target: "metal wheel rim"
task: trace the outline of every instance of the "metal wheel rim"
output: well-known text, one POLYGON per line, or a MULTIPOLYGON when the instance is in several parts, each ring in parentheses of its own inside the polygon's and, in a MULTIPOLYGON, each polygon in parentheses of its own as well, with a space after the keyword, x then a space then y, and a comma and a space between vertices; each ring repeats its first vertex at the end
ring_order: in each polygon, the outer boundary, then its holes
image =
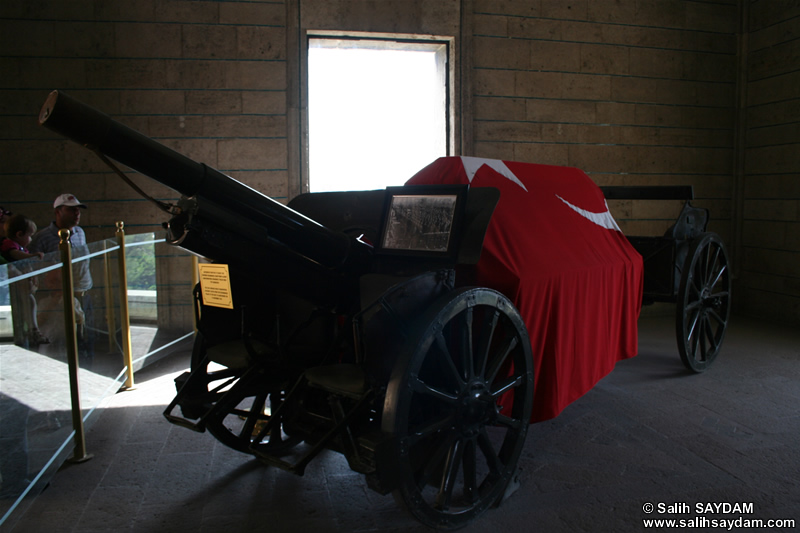
POLYGON ((397 437, 397 451, 401 481, 395 495, 408 511, 426 525, 440 529, 456 529, 469 523, 501 499, 508 483, 514 474, 528 428, 532 406, 533 373, 530 344, 524 324, 516 309, 503 295, 489 289, 460 289, 447 295, 422 318, 420 332, 412 337, 406 360, 396 366, 387 392, 383 426, 397 437), (518 400, 498 413, 497 405, 502 393, 511 391, 518 400), (507 374, 509 362, 513 362, 513 369, 507 374), (459 346, 472 347, 463 350, 459 346))
POLYGON ((678 297, 678 303, 676 311, 676 333, 680 355, 685 366, 695 372, 703 372, 713 363, 719 353, 729 321, 730 310, 731 279, 726 250, 720 238, 714 233, 705 233, 693 242, 684 267, 678 297))

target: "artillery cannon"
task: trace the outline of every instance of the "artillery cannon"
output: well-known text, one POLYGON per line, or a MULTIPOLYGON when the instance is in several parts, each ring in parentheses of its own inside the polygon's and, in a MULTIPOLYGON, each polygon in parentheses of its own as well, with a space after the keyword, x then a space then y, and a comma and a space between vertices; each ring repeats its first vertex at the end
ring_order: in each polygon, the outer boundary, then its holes
POLYGON ((49 129, 152 178, 183 194, 166 225, 168 242, 228 267, 233 304, 231 309, 208 305, 201 284, 193 290, 198 332, 191 357, 191 370, 176 378, 177 395, 164 412, 169 421, 197 431, 207 430, 223 444, 300 475, 324 448, 343 453, 352 469, 365 474, 371 488, 383 494, 393 492, 414 517, 430 526, 445 529, 462 527, 502 499, 515 473, 531 416, 533 377, 530 344, 525 324, 509 299, 492 288, 456 286, 455 266, 477 262, 486 228, 499 195, 495 189, 460 186, 413 186, 374 191, 301 195, 287 207, 205 165, 193 161, 56 90, 45 103, 38 119, 49 129))
POLYGON ((464 157, 441 158, 409 180, 412 185, 373 191, 303 194, 285 206, 211 168, 185 157, 64 94, 53 91, 40 112, 41 124, 91 149, 113 167, 110 157, 183 194, 176 206, 168 206, 167 241, 228 268, 232 305, 214 305, 201 282, 193 291, 197 330, 189 371, 176 378, 177 394, 163 414, 171 422, 199 432, 207 430, 224 445, 300 475, 323 449, 342 452, 352 470, 365 474, 369 487, 382 494, 394 493, 401 505, 426 526, 457 530, 499 503, 513 490, 518 462, 530 422, 552 418, 609 372, 617 361, 637 354, 636 322, 642 304, 657 301, 677 302, 676 330, 681 358, 689 369, 701 373, 716 359, 728 324, 731 280, 723 241, 705 229, 709 213, 687 204, 665 237, 623 237, 603 198, 669 198, 691 196, 691 189, 600 189, 579 169, 464 157))

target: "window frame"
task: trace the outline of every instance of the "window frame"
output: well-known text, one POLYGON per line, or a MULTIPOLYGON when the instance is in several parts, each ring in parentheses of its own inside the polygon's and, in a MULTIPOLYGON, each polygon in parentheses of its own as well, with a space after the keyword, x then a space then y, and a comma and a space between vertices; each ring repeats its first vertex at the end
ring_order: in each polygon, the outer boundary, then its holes
POLYGON ((438 35, 381 33, 369 32, 348 32, 325 30, 305 30, 301 50, 301 79, 300 172, 300 192, 305 193, 310 191, 309 152, 309 115, 308 110, 309 94, 308 52, 312 40, 324 40, 367 44, 364 48, 375 48, 374 43, 385 43, 385 49, 403 49, 412 50, 421 46, 428 50, 432 44, 443 46, 441 53, 436 52, 445 89, 445 113, 444 122, 446 155, 457 155, 458 124, 456 112, 455 37, 438 35))

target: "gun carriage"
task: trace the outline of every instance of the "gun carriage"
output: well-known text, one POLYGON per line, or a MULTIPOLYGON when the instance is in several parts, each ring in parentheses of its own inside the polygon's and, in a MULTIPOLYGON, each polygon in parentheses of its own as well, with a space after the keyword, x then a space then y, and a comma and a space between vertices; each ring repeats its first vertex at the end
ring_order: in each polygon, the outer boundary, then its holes
MULTIPOLYGON (((209 304, 201 284, 192 291, 198 328, 189 370, 176 379, 177 395, 163 413, 170 422, 201 432, 207 430, 224 445, 300 475, 321 450, 342 452, 352 470, 365 474, 369 487, 382 494, 392 493, 414 517, 430 527, 456 530, 501 501, 514 487, 517 464, 531 419, 534 381, 531 345, 524 319, 510 298, 492 287, 463 285, 455 274, 479 261, 486 231, 501 193, 495 188, 460 185, 415 185, 378 191, 303 194, 285 206, 209 167, 191 160, 56 90, 44 104, 39 121, 52 130, 178 191, 182 195, 165 226, 168 242, 228 268, 232 304, 229 309, 209 304)), ((714 284, 706 274, 729 278, 713 266, 725 261, 721 241, 698 231, 705 223, 690 223, 690 233, 642 245, 660 260, 660 245, 671 249, 667 295, 656 291, 652 297, 677 300, 690 320, 698 308, 727 317, 727 294, 697 297, 696 278, 702 278, 704 287, 714 284)), ((724 329, 716 334, 712 354, 679 325, 684 362, 699 372, 716 356, 724 329)), ((688 220, 699 212, 687 207, 681 216, 688 220)))
POLYGON ((676 337, 681 360, 688 369, 695 372, 704 372, 718 356, 727 329, 731 308, 730 304, 732 277, 729 267, 727 251, 719 235, 708 231, 709 210, 690 205, 694 195, 692 186, 609 186, 601 188, 606 198, 612 200, 685 200, 684 205, 676 220, 662 236, 627 236, 628 240, 642 256, 644 272, 643 304, 666 302, 676 304, 675 321, 676 337))

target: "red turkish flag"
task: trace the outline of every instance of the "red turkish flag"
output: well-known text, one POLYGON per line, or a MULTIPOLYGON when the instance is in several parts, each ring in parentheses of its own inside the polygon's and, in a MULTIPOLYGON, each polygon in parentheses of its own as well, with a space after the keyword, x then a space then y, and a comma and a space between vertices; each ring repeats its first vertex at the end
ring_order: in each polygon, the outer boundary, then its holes
POLYGON ((498 290, 511 299, 519 310, 528 328, 534 361, 535 383, 532 422, 553 418, 572 402, 584 394, 613 369, 617 361, 636 355, 638 348, 637 320, 641 309, 643 272, 642 258, 621 232, 610 214, 602 192, 583 171, 574 168, 467 157, 444 157, 438 159, 412 177, 406 184, 470 184, 474 187, 491 186, 500 190, 500 199, 488 228, 474 283, 498 290))

